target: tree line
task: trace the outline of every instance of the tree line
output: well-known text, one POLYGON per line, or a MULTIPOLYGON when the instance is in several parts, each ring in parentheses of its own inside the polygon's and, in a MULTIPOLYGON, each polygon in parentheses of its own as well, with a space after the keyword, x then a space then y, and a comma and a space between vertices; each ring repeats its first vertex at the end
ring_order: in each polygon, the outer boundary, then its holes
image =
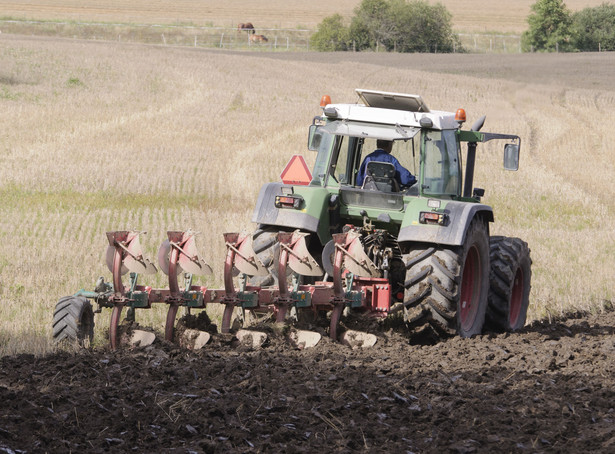
MULTIPOLYGON (((361 51, 365 50, 407 52, 465 52, 452 28, 452 15, 440 2, 432 5, 425 0, 364 0, 354 11, 354 15, 347 25, 340 13, 324 18, 310 39, 310 46, 317 51, 361 51)), ((527 51, 584 51, 615 50, 615 5, 608 3, 571 13, 562 0, 538 0, 531 6, 531 13, 528 17, 528 29, 522 34, 522 50, 527 51)))

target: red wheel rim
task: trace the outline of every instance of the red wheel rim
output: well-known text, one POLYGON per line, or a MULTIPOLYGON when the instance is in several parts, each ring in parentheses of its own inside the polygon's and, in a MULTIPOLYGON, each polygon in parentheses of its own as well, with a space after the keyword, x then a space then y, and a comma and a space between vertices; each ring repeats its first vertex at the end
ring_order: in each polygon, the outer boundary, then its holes
POLYGON ((511 296, 509 312, 509 323, 512 328, 515 328, 517 323, 518 323, 521 312, 523 301, 524 277, 522 269, 518 268, 515 276, 511 293, 511 296))
POLYGON ((221 328, 221 333, 225 334, 230 332, 231 321, 235 306, 231 304, 226 304, 223 315, 222 319, 221 328))
POLYGON ((461 294, 459 305, 460 326, 464 330, 468 330, 472 328, 476 317, 480 295, 480 289, 481 267, 480 257, 476 247, 472 247, 468 252, 464 266, 462 281, 461 294))
POLYGON ((116 349, 119 343, 118 334, 118 327, 121 315, 123 309, 123 305, 115 305, 112 312, 110 321, 109 336, 111 349, 114 350, 116 349))
POLYGON ((174 326, 179 305, 172 304, 169 307, 166 320, 165 329, 165 340, 172 342, 174 334, 174 326))

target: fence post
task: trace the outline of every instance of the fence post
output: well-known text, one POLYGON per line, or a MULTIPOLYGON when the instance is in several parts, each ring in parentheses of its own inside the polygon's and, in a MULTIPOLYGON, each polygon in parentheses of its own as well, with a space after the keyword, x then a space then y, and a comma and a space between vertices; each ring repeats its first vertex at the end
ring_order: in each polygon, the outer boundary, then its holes
POLYGON ((274 49, 277 49, 277 35, 274 40, 274 49))
POLYGON ((221 36, 219 47, 221 48, 223 47, 223 43, 224 33, 222 33, 221 36))
POLYGON ((286 38, 287 46, 287 50, 289 50, 289 37, 286 38))
POLYGON ((166 45, 166 40, 164 34, 162 34, 162 36, 163 44, 166 45))
POLYGON ((195 34, 194 41, 194 47, 197 47, 197 37, 195 34))

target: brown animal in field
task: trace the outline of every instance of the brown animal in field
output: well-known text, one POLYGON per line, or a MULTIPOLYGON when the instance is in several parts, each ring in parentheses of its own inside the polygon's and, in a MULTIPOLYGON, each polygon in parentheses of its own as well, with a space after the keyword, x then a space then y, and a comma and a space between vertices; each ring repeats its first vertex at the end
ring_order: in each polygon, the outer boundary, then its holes
POLYGON ((248 34, 254 34, 255 32, 255 30, 253 24, 248 22, 249 23, 239 23, 238 26, 238 31, 247 31, 248 34))
POLYGON ((262 35, 251 35, 249 38, 249 42, 252 43, 264 43, 268 42, 268 38, 266 36, 262 35))

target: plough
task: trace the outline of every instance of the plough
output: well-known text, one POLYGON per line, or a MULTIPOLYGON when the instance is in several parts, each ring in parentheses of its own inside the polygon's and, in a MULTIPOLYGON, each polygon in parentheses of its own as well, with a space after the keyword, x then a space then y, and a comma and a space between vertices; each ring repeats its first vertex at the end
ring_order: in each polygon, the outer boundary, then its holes
POLYGON ((168 304, 168 309, 165 326, 165 339, 172 342, 178 309, 184 306, 188 311, 204 309, 210 304, 222 304, 224 308, 220 329, 221 333, 230 333, 235 308, 270 314, 280 323, 286 322, 290 308, 317 313, 330 313, 329 335, 332 340, 338 339, 340 318, 346 306, 379 317, 386 317, 390 311, 391 287, 387 279, 360 275, 369 273, 371 262, 360 247, 355 246, 359 241, 352 231, 333 235, 335 248, 332 258, 332 276, 327 276, 320 265, 308 252, 305 241, 309 234, 301 231, 278 233, 277 238, 280 244, 280 251, 276 267, 277 277, 290 275, 290 279, 280 279, 280 285, 268 287, 249 285, 250 277, 265 275, 269 272, 252 248, 252 234, 224 233, 226 252, 223 289, 213 289, 193 284, 193 276, 212 274, 212 268, 200 258, 196 245, 196 231, 183 231, 169 231, 158 252, 158 266, 168 277, 168 289, 156 289, 136 283, 140 274, 147 275, 157 273, 157 267, 144 256, 139 238, 145 232, 133 231, 107 232, 108 246, 106 256, 107 265, 113 276, 111 284, 100 278, 94 291, 79 290, 74 296, 87 298, 97 302, 99 312, 103 307, 112 309, 109 330, 109 340, 112 350, 119 346, 119 326, 123 310, 127 308, 127 320, 135 320, 135 310, 151 308, 153 304, 168 304), (307 285, 301 285, 299 275, 329 278, 307 285), (129 284, 124 284, 121 277, 129 272, 129 284), (180 287, 179 276, 184 272, 184 285, 180 287))

